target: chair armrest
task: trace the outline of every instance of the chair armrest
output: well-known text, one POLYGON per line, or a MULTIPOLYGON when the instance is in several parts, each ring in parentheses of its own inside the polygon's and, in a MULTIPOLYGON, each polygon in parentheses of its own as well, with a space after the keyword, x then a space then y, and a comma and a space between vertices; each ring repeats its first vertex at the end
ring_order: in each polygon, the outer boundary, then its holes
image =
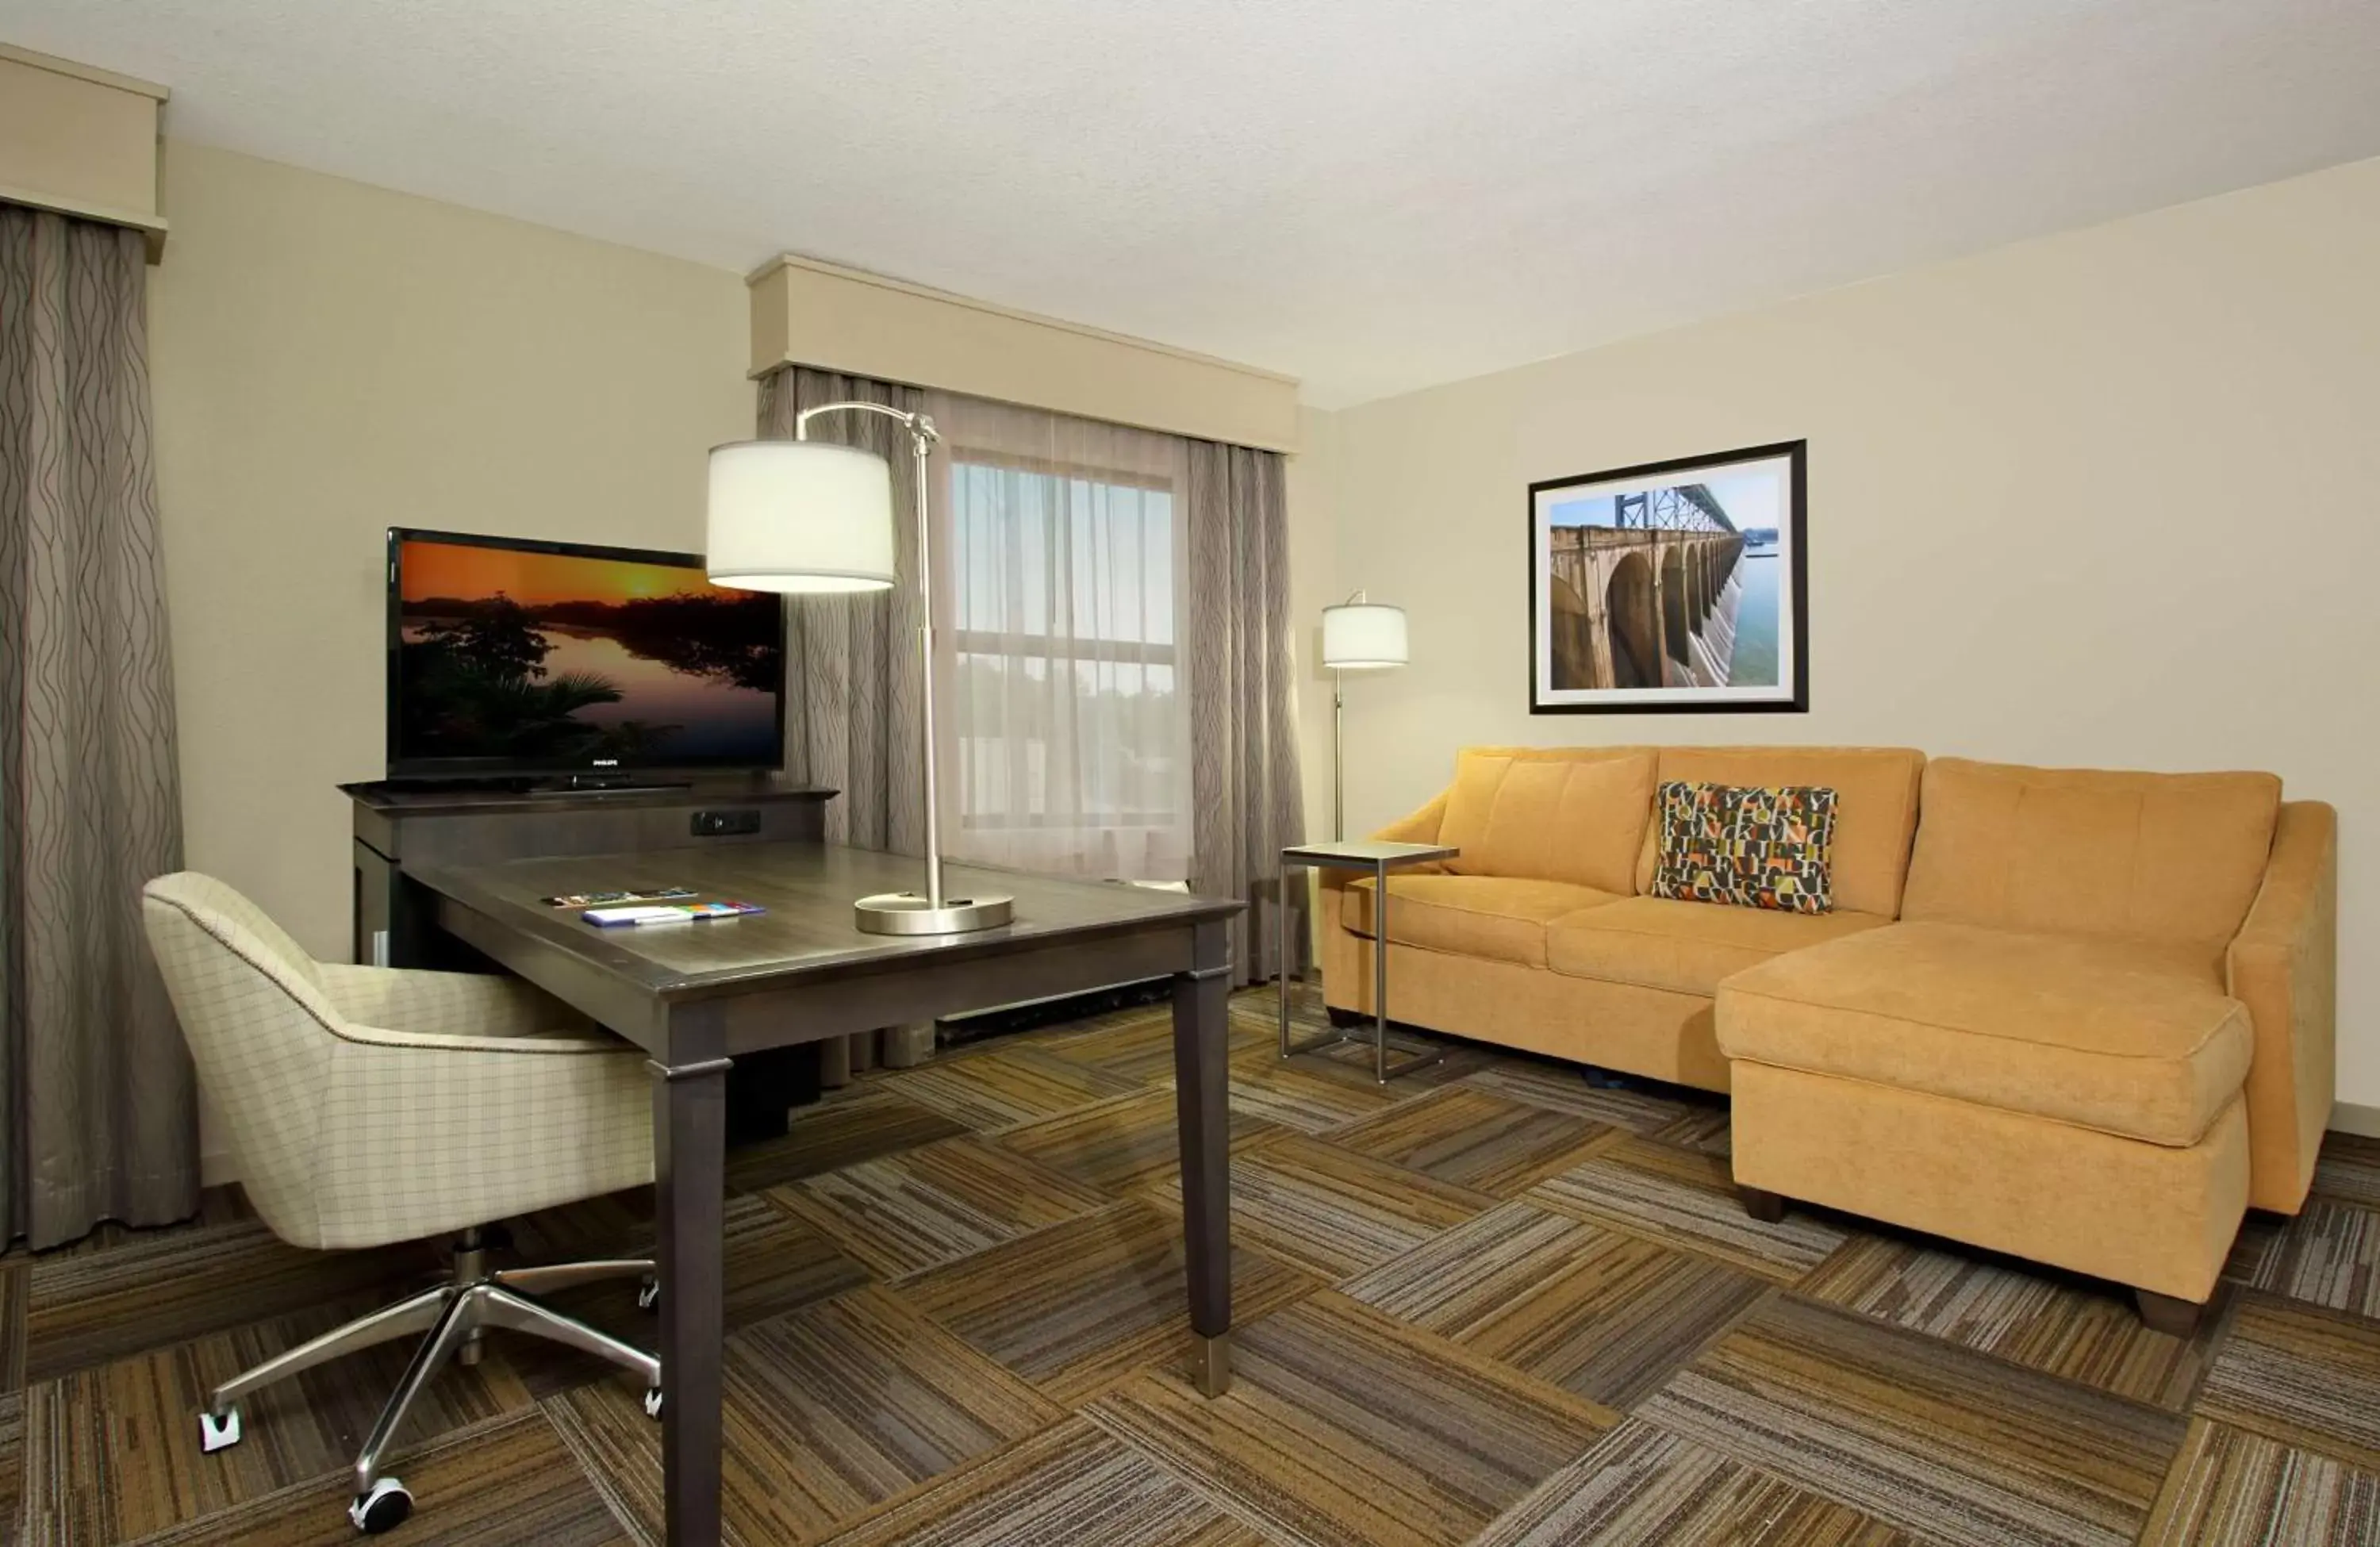
POLYGON ((2337 937, 2337 816, 2333 808, 2321 802, 2285 802, 2280 810, 2265 879, 2240 931, 2226 951, 2228 991, 2248 1007, 2255 1041, 2247 1087, 2252 1171, 2251 1203, 2293 1213, 2304 1196, 2335 1097, 2337 937))
POLYGON ((322 964, 318 971, 322 993, 344 1018, 359 1026, 398 1032, 486 1038, 508 1038, 559 1031, 583 1035, 590 1029, 586 1017, 525 981, 510 976, 322 964))
MULTIPOLYGON (((1448 796, 1443 790, 1423 807, 1391 822, 1371 834, 1372 839, 1387 842, 1424 843, 1436 842, 1446 810, 1448 796)), ((1366 877, 1366 871, 1324 868, 1318 873, 1319 885, 1327 890, 1337 890, 1366 877)), ((1434 861, 1402 868, 1409 873, 1436 871, 1444 869, 1434 861)))

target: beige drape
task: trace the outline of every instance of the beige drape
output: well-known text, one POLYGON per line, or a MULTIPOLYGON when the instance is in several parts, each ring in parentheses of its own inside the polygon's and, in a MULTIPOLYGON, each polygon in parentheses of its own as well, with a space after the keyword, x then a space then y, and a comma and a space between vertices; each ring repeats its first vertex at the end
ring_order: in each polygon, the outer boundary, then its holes
MULTIPOLYGON (((1282 904, 1281 851, 1303 839, 1301 787, 1292 660, 1284 465, 1279 454, 1208 442, 1187 442, 1187 569, 1184 636, 1192 725, 1193 889, 1206 895, 1241 898, 1250 908, 1232 925, 1235 981, 1262 981, 1281 972, 1277 907, 1282 904)), ((1308 940, 1303 891, 1291 897, 1293 942, 1308 940)))
POLYGON ((158 513, 152 466, 143 238, 132 231, 0 204, 0 1239, 24 1234, 37 1249, 79 1237, 103 1218, 153 1224, 190 1214, 198 1197, 197 1117, 191 1065, 141 935, 138 888, 181 862, 174 715, 158 513))

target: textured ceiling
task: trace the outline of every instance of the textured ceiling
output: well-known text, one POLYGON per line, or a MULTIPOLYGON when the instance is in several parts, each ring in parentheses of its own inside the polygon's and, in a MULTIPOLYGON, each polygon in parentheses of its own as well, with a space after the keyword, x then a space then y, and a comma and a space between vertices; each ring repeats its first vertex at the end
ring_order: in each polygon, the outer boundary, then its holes
POLYGON ((939 0, 0 0, 0 39, 166 82, 175 135, 740 270, 784 249, 1298 374, 1325 407, 1431 384, 1986 247, 2380 152, 2380 2, 2357 0, 1045 0, 1030 5, 939 0))

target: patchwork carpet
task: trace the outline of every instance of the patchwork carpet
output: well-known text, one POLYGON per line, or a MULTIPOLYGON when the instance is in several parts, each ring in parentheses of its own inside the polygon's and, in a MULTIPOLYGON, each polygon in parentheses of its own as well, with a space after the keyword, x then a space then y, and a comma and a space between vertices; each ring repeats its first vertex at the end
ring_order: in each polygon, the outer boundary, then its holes
MULTIPOLYGON (((1724 1102, 1668 1088, 1593 1089, 1571 1067, 1457 1043, 1439 1066, 1379 1089, 1354 1050, 1275 1060, 1269 995, 1233 1003, 1236 1388, 1213 1403, 1189 1388, 1167 1014, 1147 1007, 968 1046, 917 1070, 877 1073, 796 1115, 791 1135, 731 1156, 725 1468, 728 1539, 738 1546, 1548 1547, 1568 1543, 2340 1544, 2380 1541, 2380 1142, 2332 1136, 2302 1215, 2250 1220, 2214 1313, 2188 1341, 2148 1332, 2113 1287, 1808 1210, 1761 1225, 1731 1197, 1724 1102)), ((203 1457, 193 1417, 210 1383, 404 1292, 438 1270, 428 1248, 313 1254, 282 1246, 229 1190, 187 1224, 0 1258, 0 1543, 341 1543, 350 1456, 410 1352, 399 1343, 313 1372, 248 1404, 243 1445, 203 1457)), ((481 1364, 440 1377, 395 1459, 419 1503, 397 1542, 658 1543, 659 1440, 633 1383, 560 1347, 496 1334, 481 1364)), ((650 1199, 632 1192, 518 1221, 512 1253, 525 1261, 639 1251, 651 1242, 650 1199)), ((627 1286, 596 1286, 562 1303, 631 1340, 652 1335, 627 1286)))

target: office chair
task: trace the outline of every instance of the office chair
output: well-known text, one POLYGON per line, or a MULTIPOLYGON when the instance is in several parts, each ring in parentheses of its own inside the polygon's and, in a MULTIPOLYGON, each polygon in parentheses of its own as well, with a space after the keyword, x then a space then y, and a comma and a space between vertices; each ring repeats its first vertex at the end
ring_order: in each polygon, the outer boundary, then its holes
POLYGON ((534 1296, 602 1279, 639 1278, 646 1308, 658 1297, 654 1263, 638 1259, 489 1270, 480 1230, 486 1224, 651 1181, 650 1096, 639 1052, 525 982, 502 977, 318 963, 246 897, 208 876, 182 871, 149 882, 143 892, 144 926, 206 1092, 223 1120, 245 1192, 270 1229, 291 1245, 318 1249, 361 1249, 452 1233, 458 1237, 448 1281, 314 1339, 221 1384, 200 1418, 202 1449, 211 1454, 239 1443, 241 1398, 331 1359, 407 1335, 427 1334, 357 1457, 349 1520, 367 1535, 389 1529, 411 1514, 411 1493, 382 1467, 412 1402, 450 1359, 476 1364, 485 1328, 530 1333, 608 1359, 644 1377, 647 1412, 661 1414, 661 1370, 657 1358, 538 1302, 534 1296))

